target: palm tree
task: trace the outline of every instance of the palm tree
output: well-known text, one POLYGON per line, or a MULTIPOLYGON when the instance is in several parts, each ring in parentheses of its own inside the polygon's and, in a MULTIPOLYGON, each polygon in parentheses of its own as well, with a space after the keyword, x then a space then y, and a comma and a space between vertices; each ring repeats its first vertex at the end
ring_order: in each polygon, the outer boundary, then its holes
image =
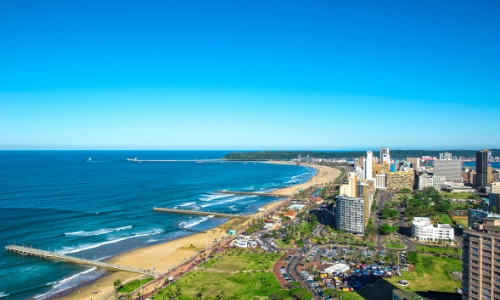
POLYGON ((122 281, 119 279, 118 279, 114 281, 113 284, 114 286, 115 294, 118 295, 118 291, 122 284, 122 281))

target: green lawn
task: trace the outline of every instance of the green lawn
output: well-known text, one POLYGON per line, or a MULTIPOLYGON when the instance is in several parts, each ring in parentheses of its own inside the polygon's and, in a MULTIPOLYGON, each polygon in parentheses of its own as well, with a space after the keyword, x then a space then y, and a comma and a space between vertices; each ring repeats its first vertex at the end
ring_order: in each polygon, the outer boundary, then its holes
POLYGON ((473 196, 473 194, 464 192, 456 193, 452 193, 440 192, 440 195, 445 199, 469 199, 470 196, 473 196))
MULTIPOLYGON (((223 254, 220 259, 214 259, 205 264, 199 269, 190 272, 181 278, 174 284, 169 286, 156 295, 154 299, 169 299, 168 295, 175 295, 177 291, 177 286, 180 287, 180 295, 177 299, 184 300, 198 299, 198 295, 201 293, 203 299, 218 299, 222 296, 229 298, 236 295, 238 299, 267 299, 274 294, 285 299, 291 299, 290 291, 286 290, 282 290, 273 273, 268 270, 262 271, 252 271, 260 268, 273 266, 274 262, 278 259, 278 255, 270 255, 242 252, 238 255, 233 253, 223 254), (237 272, 233 272, 233 264, 238 266, 237 272), (250 271, 240 271, 244 267, 250 271), (206 265, 207 269, 203 269, 206 265)), ((304 292, 304 289, 295 289, 291 292, 304 292)))
POLYGON ((460 248, 450 248, 446 249, 445 247, 441 247, 423 246, 416 246, 417 251, 420 252, 423 248, 425 253, 430 253, 443 254, 447 254, 458 255, 462 253, 462 249, 460 248), (454 249, 458 249, 458 253, 456 250, 454 249))
POLYGON ((141 280, 138 279, 131 281, 126 284, 119 289, 119 293, 130 293, 132 292, 141 286, 141 283, 144 284, 153 280, 153 278, 145 278, 141 280))
POLYGON ((221 259, 215 258, 211 259, 206 263, 203 264, 202 267, 211 269, 215 269, 227 271, 254 270, 270 270, 276 261, 280 258, 280 254, 262 253, 261 252, 255 253, 251 252, 247 250, 231 249, 222 255, 221 259))
POLYGON ((454 220, 463 227, 466 228, 468 227, 468 218, 464 219, 457 219, 459 218, 455 219, 454 220))
POLYGON ((455 227, 457 226, 453 223, 453 222, 449 215, 445 213, 439 213, 436 218, 433 219, 433 221, 436 221, 443 224, 449 224, 455 227))
POLYGON ((457 288, 461 287, 461 282, 453 279, 450 272, 455 271, 460 271, 462 268, 462 260, 459 259, 436 257, 431 256, 432 261, 429 265, 425 265, 422 263, 423 255, 418 255, 417 258, 419 262, 415 265, 415 272, 403 272, 401 277, 394 277, 387 280, 389 282, 396 285, 397 281, 404 279, 409 282, 409 287, 401 287, 401 289, 415 291, 423 291, 430 290, 446 292, 454 292, 457 288))
POLYGON ((406 247, 402 244, 398 243, 388 243, 384 245, 386 246, 386 247, 399 249, 404 248, 406 247))

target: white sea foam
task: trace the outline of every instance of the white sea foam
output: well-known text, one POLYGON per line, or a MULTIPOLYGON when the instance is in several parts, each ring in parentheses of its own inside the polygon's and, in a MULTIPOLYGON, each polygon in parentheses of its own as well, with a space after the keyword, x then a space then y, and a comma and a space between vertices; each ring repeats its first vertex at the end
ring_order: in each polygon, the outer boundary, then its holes
POLYGON ((93 271, 97 269, 98 268, 94 267, 90 269, 89 269, 71 276, 60 281, 56 283, 53 287, 54 288, 56 288, 76 278, 80 276, 88 273, 93 271))
POLYGON ((234 196, 234 194, 212 194, 208 195, 204 195, 198 199, 201 201, 205 201, 203 202, 210 201, 217 199, 224 198, 232 196, 234 196))
POLYGON ((237 205, 233 205, 228 208, 232 211, 236 211, 239 210, 234 207, 237 205))
POLYGON ((196 202, 187 202, 189 203, 185 203, 178 206, 184 207, 182 206, 190 206, 196 204, 196 202))
POLYGON ((102 270, 98 270, 96 267, 92 267, 92 268, 73 275, 67 278, 61 280, 57 282, 53 282, 46 285, 52 285, 52 289, 44 294, 37 295, 32 298, 36 299, 43 299, 48 297, 59 292, 78 285, 83 281, 96 278, 103 274, 106 271, 102 270), (96 274, 88 274, 90 273, 97 270, 96 274))
POLYGON ((187 221, 179 223, 179 226, 183 228, 189 228, 199 224, 206 221, 211 218, 213 217, 211 216, 206 216, 208 217, 203 217, 195 219, 196 220, 187 221))
POLYGON ((105 242, 98 243, 92 244, 85 244, 73 247, 63 247, 63 249, 61 250, 56 251, 61 254, 67 254, 80 252, 86 250, 93 249, 104 245, 116 243, 125 240, 138 237, 162 233, 163 231, 159 229, 154 229, 153 231, 147 232, 138 233, 134 235, 115 239, 111 239, 105 242))
POLYGON ((230 203, 236 201, 248 198, 250 198, 259 197, 255 195, 249 195, 251 196, 244 195, 246 196, 236 196, 231 198, 216 202, 211 202, 211 203, 199 205, 202 208, 218 205, 226 203, 230 203))
POLYGON ((130 226, 126 226, 117 228, 105 228, 97 230, 91 231, 80 231, 65 233, 65 235, 72 236, 81 236, 85 237, 92 236, 101 235, 117 231, 125 230, 130 229, 132 228, 131 224, 130 226))
POLYGON ((11 294, 7 294, 3 292, 0 292, 0 298, 9 296, 11 294))

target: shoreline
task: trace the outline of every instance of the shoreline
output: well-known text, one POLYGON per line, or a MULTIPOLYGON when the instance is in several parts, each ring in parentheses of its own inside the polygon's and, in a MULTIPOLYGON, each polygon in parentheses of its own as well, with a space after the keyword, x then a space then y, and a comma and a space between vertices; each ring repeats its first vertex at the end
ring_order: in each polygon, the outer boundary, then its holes
MULTIPOLYGON (((216 227, 208 230, 204 233, 196 233, 176 239, 153 245, 142 247, 118 254, 110 258, 109 262, 130 267, 147 269, 154 268, 156 273, 163 274, 169 273, 176 275, 180 272, 187 271, 185 264, 199 258, 201 252, 221 243, 231 240, 232 236, 227 234, 228 229, 242 229, 253 219, 270 213, 286 203, 293 194, 304 188, 333 181, 341 171, 330 167, 308 164, 301 165, 315 168, 318 172, 306 182, 275 190, 272 192, 281 194, 288 199, 270 202, 259 208, 257 212, 237 218, 231 219, 216 227), (215 238, 218 243, 213 243, 215 238), (174 267, 178 270, 173 271, 174 267)), ((105 276, 101 276, 92 281, 74 288, 75 289, 62 291, 62 298, 56 294, 49 296, 48 299, 57 298, 66 300, 115 299, 113 287, 113 281, 120 279, 123 283, 136 279, 148 277, 141 275, 125 272, 113 272, 105 276), (94 294, 97 290, 101 291, 94 294)), ((159 283, 156 279, 147 286, 152 290, 146 292, 152 291, 164 279, 161 274, 159 283)), ((295 164, 290 162, 267 162, 279 164, 295 164)))

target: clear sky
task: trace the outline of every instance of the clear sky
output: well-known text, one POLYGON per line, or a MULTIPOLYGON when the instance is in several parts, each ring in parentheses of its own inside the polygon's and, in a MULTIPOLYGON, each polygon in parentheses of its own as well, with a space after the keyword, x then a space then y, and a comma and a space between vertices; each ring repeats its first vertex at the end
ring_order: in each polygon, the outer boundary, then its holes
POLYGON ((435 149, 452 148, 471 149, 500 147, 500 133, 498 126, 500 109, 500 1, 205 1, 34 1, 6 0, 0 3, 0 149, 311 149, 324 150, 377 148, 382 146, 401 149, 435 149))

